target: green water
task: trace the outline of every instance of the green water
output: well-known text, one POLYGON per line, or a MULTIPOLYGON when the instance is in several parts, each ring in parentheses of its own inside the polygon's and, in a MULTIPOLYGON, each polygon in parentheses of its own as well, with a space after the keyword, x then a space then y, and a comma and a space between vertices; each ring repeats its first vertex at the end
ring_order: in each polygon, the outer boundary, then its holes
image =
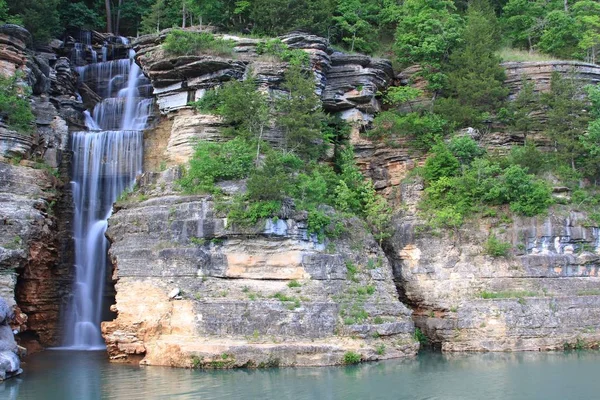
POLYGON ((428 353, 411 360, 394 360, 348 367, 290 368, 259 370, 203 371, 151 367, 140 367, 109 364, 103 352, 70 352, 48 351, 31 357, 24 367, 25 373, 20 377, 0 384, 0 399, 20 399, 77 400, 100 399, 309 399, 507 399, 600 399, 600 352, 489 354, 447 355, 428 353))

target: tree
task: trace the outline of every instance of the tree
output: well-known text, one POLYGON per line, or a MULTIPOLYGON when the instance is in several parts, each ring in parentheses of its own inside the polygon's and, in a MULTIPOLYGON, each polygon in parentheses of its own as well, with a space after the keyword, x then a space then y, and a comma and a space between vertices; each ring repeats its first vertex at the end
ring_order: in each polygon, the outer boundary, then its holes
POLYGON ((63 30, 60 24, 59 5, 59 0, 47 0, 43 1, 35 0, 7 0, 7 4, 9 9, 9 13, 15 18, 22 21, 24 27, 32 34, 34 42, 41 44, 46 42, 60 33, 63 30))
POLYGON ((501 110, 500 114, 503 114, 502 118, 512 130, 523 133, 525 142, 527 142, 527 137, 530 132, 539 128, 539 122, 532 117, 532 114, 539 109, 539 104, 540 98, 538 93, 534 91, 534 83, 523 77, 521 89, 513 101, 509 102, 507 107, 501 110))
POLYGON ((282 129, 284 138, 284 149, 297 153, 306 159, 318 157, 322 152, 325 145, 321 129, 326 117, 321 108, 321 102, 315 91, 315 80, 311 70, 306 70, 302 64, 292 62, 285 74, 285 80, 281 88, 285 90, 285 94, 277 98, 275 103, 276 115, 276 125, 282 129))
POLYGON ((579 138, 585 131, 588 125, 589 117, 585 111, 588 106, 583 98, 583 90, 573 76, 563 77, 557 72, 553 72, 551 80, 551 91, 543 95, 543 102, 547 109, 546 132, 553 142, 557 159, 564 162, 568 163, 573 170, 579 169, 578 162, 584 153, 579 138))
POLYGON ((578 47, 585 52, 585 58, 588 62, 595 63, 597 58, 597 54, 600 50, 600 3, 590 0, 581 0, 575 4, 572 8, 578 30, 582 32, 578 47))
POLYGON ((283 34, 295 29, 300 29, 307 30, 316 34, 326 34, 335 6, 334 0, 298 0, 294 1, 280 0, 254 0, 250 2, 250 18, 254 24, 253 28, 256 32, 271 35, 276 35, 283 34))
POLYGON ((365 11, 362 6, 361 0, 339 0, 336 9, 336 14, 333 18, 335 25, 341 33, 342 41, 350 46, 350 52, 355 50, 369 53, 373 51, 376 42, 374 37, 376 32, 376 28, 372 26, 364 19, 365 11))
POLYGON ((543 52, 562 58, 571 58, 576 54, 581 32, 578 32, 575 20, 571 14, 562 10, 555 10, 547 14, 545 26, 539 42, 539 49, 543 52))
POLYGON ((538 0, 534 1, 526 0, 509 0, 504 7, 501 23, 507 36, 511 39, 512 45, 522 48, 526 48, 531 51, 539 40, 541 35, 544 24, 544 17, 545 13, 544 4, 538 0))
POLYGON ((489 117, 489 113, 496 111, 503 102, 508 94, 508 89, 503 86, 505 75, 504 70, 500 65, 500 59, 495 53, 499 46, 499 31, 495 15, 487 0, 471 1, 466 18, 466 25, 462 37, 463 45, 451 55, 448 67, 448 88, 444 93, 447 98, 438 100, 436 107, 448 121, 453 121, 458 127, 473 126, 478 127, 489 117))
POLYGON ((404 67, 416 64, 420 64, 423 69, 425 77, 430 80, 431 89, 440 89, 444 78, 439 72, 443 64, 447 61, 450 54, 460 41, 462 20, 456 13, 456 8, 451 0, 406 0, 400 9, 398 24, 395 35, 394 51, 398 61, 404 67))

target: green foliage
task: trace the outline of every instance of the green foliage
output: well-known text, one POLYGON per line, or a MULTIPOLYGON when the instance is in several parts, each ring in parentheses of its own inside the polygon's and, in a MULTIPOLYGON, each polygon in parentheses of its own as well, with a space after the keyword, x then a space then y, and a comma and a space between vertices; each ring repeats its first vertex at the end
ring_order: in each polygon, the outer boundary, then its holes
POLYGON ((297 288, 303 286, 296 280, 292 280, 286 285, 290 288, 297 288))
POLYGON ((302 65, 291 64, 285 74, 285 81, 281 87, 287 92, 276 100, 276 124, 282 129, 284 136, 284 149, 294 152, 306 159, 318 158, 323 153, 325 146, 321 129, 326 117, 321 108, 321 102, 315 91, 315 82, 312 71, 306 71, 302 65))
POLYGON ((557 160, 569 166, 574 170, 580 170, 584 164, 585 151, 579 138, 588 127, 589 117, 585 111, 588 107, 583 96, 584 90, 577 82, 573 76, 563 77, 555 71, 552 75, 550 92, 543 95, 542 100, 547 109, 547 121, 545 125, 546 132, 554 144, 557 160))
POLYGON ((331 22, 331 18, 335 6, 335 2, 331 0, 299 0, 291 2, 286 0, 251 0, 248 7, 250 20, 254 23, 253 30, 258 33, 269 35, 280 35, 296 29, 304 29, 319 34, 326 34, 328 26, 331 22))
POLYGON ((443 81, 443 77, 435 76, 447 60, 448 56, 460 41, 462 21, 461 17, 455 13, 456 9, 454 3, 450 0, 406 0, 401 7, 395 37, 394 51, 400 64, 404 66, 419 64, 424 68, 424 75, 428 78, 433 89, 441 89, 440 85, 434 83, 443 81))
POLYGON ((489 114, 500 107, 508 94, 508 90, 503 84, 505 77, 504 69, 499 65, 500 61, 495 52, 499 49, 499 33, 498 24, 487 0, 479 0, 470 3, 466 17, 466 24, 462 37, 463 43, 451 56, 447 67, 448 83, 444 98, 439 100, 435 108, 445 119, 454 123, 456 127, 464 127, 468 126, 479 127, 489 118, 489 114))
POLYGON ((263 42, 259 42, 256 47, 257 54, 262 55, 264 54, 274 56, 283 61, 289 62, 292 64, 297 65, 308 66, 310 62, 310 57, 308 53, 300 49, 292 49, 286 44, 279 39, 270 39, 263 42))
POLYGON ((384 104, 392 105, 397 106, 407 103, 410 105, 410 102, 423 95, 423 91, 419 89, 408 86, 393 86, 388 89, 383 96, 383 100, 384 104))
POLYGON ((459 161, 462 166, 466 166, 470 165, 472 161, 484 155, 485 153, 485 149, 481 148, 475 140, 468 136, 459 136, 453 138, 448 144, 448 149, 453 156, 459 161))
POLYGON ((245 197, 235 198, 235 201, 231 204, 227 215, 228 223, 246 226, 256 224, 259 220, 276 216, 281 209, 281 202, 273 200, 267 201, 258 201, 248 202, 245 197))
POLYGON ((546 53, 562 58, 572 58, 576 50, 579 40, 576 27, 576 21, 569 13, 562 10, 554 10, 547 14, 545 20, 545 26, 544 31, 540 38, 539 45, 540 50, 546 53))
POLYGON ((32 34, 34 42, 40 44, 44 44, 57 35, 63 30, 60 24, 59 0, 5 0, 8 7, 8 14, 7 22, 17 23, 21 24, 32 34))
POLYGON ((521 48, 531 49, 538 42, 544 26, 540 23, 544 14, 544 7, 543 3, 539 1, 523 0, 509 0, 503 9, 503 13, 501 21, 506 35, 511 41, 513 46, 521 48))
POLYGON ((366 18, 369 18, 368 14, 364 13, 363 5, 361 0, 338 0, 333 21, 339 32, 343 43, 347 44, 352 52, 355 50, 362 52, 371 53, 375 48, 377 42, 375 37, 376 31, 366 18))
POLYGON ((6 77, 0 76, 0 115, 5 123, 12 129, 24 134, 30 134, 32 130, 35 119, 32 113, 29 98, 30 91, 29 87, 20 82, 22 77, 19 73, 11 77, 6 77))
POLYGON ((232 41, 220 39, 209 33, 205 32, 198 32, 179 30, 172 30, 166 37, 162 45, 166 53, 177 56, 186 55, 193 55, 202 53, 206 53, 223 56, 231 56, 234 45, 232 41))
POLYGON ((243 138, 236 138, 227 142, 217 143, 201 141, 195 147, 194 156, 191 158, 189 167, 182 178, 178 181, 184 191, 188 193, 210 193, 216 190, 214 184, 219 181, 234 179, 241 179, 247 177, 251 170, 253 164, 255 152, 255 145, 243 138))
POLYGON ((105 23, 102 17, 93 9, 87 6, 84 1, 78 2, 71 2, 66 0, 62 0, 60 10, 60 25, 64 28, 70 27, 88 30, 104 28, 105 23))
POLYGON ((574 4, 572 8, 574 17, 577 22, 577 29, 580 33, 580 39, 578 43, 578 48, 585 54, 584 58, 589 62, 595 63, 597 59, 597 55, 600 50, 600 4, 594 0, 581 0, 574 4))
POLYGON ((500 299, 515 298, 520 299, 526 297, 536 297, 541 294, 535 292, 529 291, 516 291, 504 291, 496 292, 482 291, 479 296, 484 299, 500 299))
POLYGON ((415 340, 419 342, 421 346, 425 346, 429 344, 429 340, 425 334, 418 328, 415 328, 415 330, 413 336, 415 340))
POLYGON ((538 129, 539 125, 536 120, 531 117, 533 113, 539 110, 540 106, 540 98, 538 93, 534 92, 534 83, 523 78, 521 89, 513 101, 509 102, 506 108, 499 109, 499 117, 508 127, 517 132, 522 132, 525 136, 525 141, 527 141, 527 136, 530 131, 538 129))
POLYGON ((500 241, 495 235, 491 235, 486 242, 484 246, 485 253, 490 256, 495 257, 506 257, 509 255, 511 247, 512 247, 510 243, 500 241))
POLYGON ((513 164, 521 167, 529 173, 537 175, 541 174, 549 169, 549 164, 548 155, 543 153, 532 143, 528 142, 523 146, 514 146, 506 159, 501 163, 506 166, 513 164))
POLYGON ((360 363, 362 358, 360 354, 350 351, 349 351, 344 354, 342 361, 343 364, 349 365, 356 364, 360 363))
POLYGON ((531 216, 544 212, 552 202, 551 190, 548 184, 528 174, 526 170, 518 165, 511 164, 505 168, 499 163, 483 158, 474 158, 467 167, 464 163, 461 171, 459 160, 446 145, 440 143, 435 146, 433 155, 428 158, 423 170, 423 175, 427 181, 426 195, 420 206, 429 219, 430 224, 434 227, 458 228, 468 216, 481 209, 486 205, 496 205, 509 204, 512 211, 522 215, 531 216))
POLYGON ((295 156, 291 154, 284 154, 272 151, 268 154, 260 167, 253 170, 247 182, 248 196, 249 200, 264 201, 278 201, 283 199, 286 194, 290 192, 290 185, 292 181, 290 177, 292 173, 298 169, 300 160, 295 156))
POLYGON ((446 121, 438 115, 426 112, 411 112, 406 114, 402 114, 395 111, 383 111, 376 116, 373 122, 373 126, 371 130, 367 131, 366 136, 374 138, 390 138, 406 136, 410 138, 410 143, 412 147, 422 150, 428 150, 433 146, 436 141, 442 137, 446 126, 446 121))
POLYGON ((426 180, 432 182, 444 177, 450 177, 454 176, 459 172, 460 166, 459 160, 455 157, 447 146, 441 142, 438 142, 432 149, 432 154, 426 161, 423 171, 423 175, 426 180))

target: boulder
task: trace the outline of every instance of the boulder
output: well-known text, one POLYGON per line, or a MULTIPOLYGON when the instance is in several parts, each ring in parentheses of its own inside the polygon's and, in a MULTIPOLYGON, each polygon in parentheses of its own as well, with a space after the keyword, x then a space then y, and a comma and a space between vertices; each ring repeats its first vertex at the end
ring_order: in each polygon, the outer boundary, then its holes
POLYGON ((2 298, 0 298, 0 381, 19 374, 22 372, 18 355, 17 356, 18 348, 12 330, 9 324, 13 317, 13 313, 7 302, 2 298))

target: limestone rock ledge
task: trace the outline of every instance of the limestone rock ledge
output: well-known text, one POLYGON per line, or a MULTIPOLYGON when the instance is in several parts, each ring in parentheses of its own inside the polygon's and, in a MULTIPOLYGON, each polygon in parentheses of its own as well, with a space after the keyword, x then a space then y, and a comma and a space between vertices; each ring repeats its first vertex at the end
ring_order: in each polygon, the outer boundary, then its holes
POLYGON ((226 220, 215 212, 212 198, 205 196, 183 196, 170 193, 163 178, 172 170, 167 170, 153 184, 142 186, 150 190, 150 198, 133 196, 110 217, 107 235, 111 242, 110 255, 115 269, 117 318, 101 325, 111 360, 182 367, 299 366, 340 364, 346 351, 358 352, 364 360, 414 356, 419 346, 413 338, 414 329, 410 310, 400 303, 393 281, 391 268, 380 247, 357 220, 346 221, 347 234, 325 245, 306 235, 306 216, 301 213, 287 218, 263 221, 252 227, 227 226, 226 220))
POLYGON ((600 342, 600 229, 591 226, 585 214, 554 206, 547 217, 530 218, 510 216, 489 218, 484 218, 450 235, 432 235, 414 212, 408 211, 396 218, 396 232, 387 244, 386 251, 393 263, 395 278, 403 301, 413 307, 415 324, 443 351, 491 351, 550 350, 584 346, 596 347, 600 342), (492 234, 512 246, 507 257, 492 257, 485 254, 485 243, 492 234))

